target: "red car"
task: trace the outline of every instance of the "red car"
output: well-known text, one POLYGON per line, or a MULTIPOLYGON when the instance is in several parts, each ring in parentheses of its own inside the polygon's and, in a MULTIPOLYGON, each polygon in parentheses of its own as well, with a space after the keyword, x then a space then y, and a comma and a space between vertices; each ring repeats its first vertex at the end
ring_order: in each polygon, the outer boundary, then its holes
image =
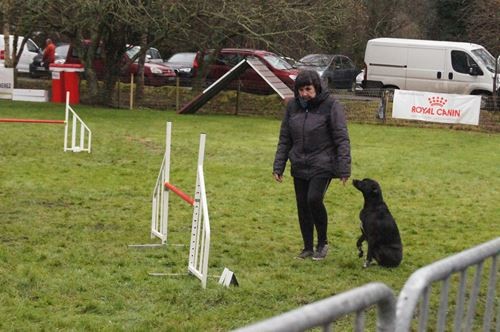
MULTIPOLYGON (((162 64, 156 62, 147 56, 144 66, 144 79, 146 85, 159 86, 165 85, 175 81, 176 74, 171 68, 162 64)), ((93 68, 96 72, 98 78, 104 77, 105 68, 101 57, 100 56, 100 48, 97 49, 97 54, 94 59, 93 68)), ((138 63, 136 61, 129 64, 126 70, 121 73, 121 80, 125 82, 129 82, 132 74, 136 75, 138 71, 138 63)), ((75 48, 71 44, 70 46, 65 63, 68 64, 81 64, 81 61, 75 48)), ((132 57, 140 51, 140 46, 135 46, 128 49, 124 54, 121 65, 123 66, 125 63, 129 62, 132 57)), ((90 42, 88 41, 84 41, 84 46, 88 46, 90 42)), ((152 54, 156 52, 148 52, 152 54)))
MULTIPOLYGON (((212 83, 228 72, 234 66, 244 59, 252 57, 257 58, 263 63, 293 91, 294 82, 299 70, 294 68, 285 60, 274 53, 262 50, 229 48, 224 48, 217 55, 212 65, 210 66, 207 78, 208 83, 212 83)), ((264 94, 271 94, 275 92, 264 80, 261 76, 249 67, 240 77, 241 87, 242 91, 264 94)), ((234 80, 229 87, 233 89, 237 87, 238 82, 234 80)), ((210 52, 209 51, 204 57, 207 62, 210 52)))

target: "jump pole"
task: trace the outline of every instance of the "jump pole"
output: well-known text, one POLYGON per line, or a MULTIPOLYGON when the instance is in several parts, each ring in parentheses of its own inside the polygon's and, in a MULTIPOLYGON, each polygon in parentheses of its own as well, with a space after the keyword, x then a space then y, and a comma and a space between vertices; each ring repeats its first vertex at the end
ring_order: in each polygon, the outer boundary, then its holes
MULTIPOLYGON (((193 207, 190 247, 188 263, 188 272, 200 280, 205 290, 208 276, 208 266, 210 243, 210 225, 203 167, 205 148, 206 134, 200 134, 200 142, 198 156, 196 185, 194 198, 192 198, 174 185, 168 182, 164 182, 164 187, 166 191, 171 191, 177 195, 186 202, 193 207)), ((168 273, 150 273, 150 275, 157 276, 174 276, 180 274, 168 273)))
POLYGON ((31 123, 50 124, 65 124, 65 120, 51 120, 31 119, 24 119, 6 118, 2 118, 1 117, 0 122, 20 123, 31 123))
POLYGON ((158 238, 162 242, 158 244, 132 244, 127 246, 133 248, 153 248, 167 245, 168 229, 168 213, 169 191, 164 189, 164 184, 169 182, 170 174, 171 135, 172 127, 172 123, 168 121, 166 125, 165 144, 165 150, 159 173, 152 194, 152 203, 151 224, 150 233, 151 239, 158 238))
POLYGON ((7 123, 23 123, 46 124, 65 124, 64 133, 64 152, 68 151, 77 152, 86 151, 90 154, 91 150, 91 138, 92 134, 91 131, 71 107, 69 104, 69 98, 70 94, 68 90, 66 96, 65 120, 56 120, 34 119, 0 118, 0 122, 7 123), (69 124, 71 121, 71 146, 68 148, 68 142, 69 124), (77 137, 79 137, 79 142, 77 145, 77 137))
MULTIPOLYGON (((200 144, 198 153, 197 174, 194 199, 170 182, 170 163, 172 123, 167 121, 166 130, 166 136, 165 153, 163 159, 153 192, 152 201, 151 238, 160 238, 161 244, 149 244, 129 245, 129 247, 157 247, 167 245, 168 229, 169 194, 172 192, 178 196, 191 206, 193 207, 193 211, 189 257, 188 262, 188 273, 192 274, 201 280, 202 287, 206 289, 206 283, 208 275, 208 263, 210 243, 210 226, 203 169, 204 156, 205 150, 206 134, 200 134, 200 144)), ((149 273, 154 276, 179 275, 170 273, 149 273)))

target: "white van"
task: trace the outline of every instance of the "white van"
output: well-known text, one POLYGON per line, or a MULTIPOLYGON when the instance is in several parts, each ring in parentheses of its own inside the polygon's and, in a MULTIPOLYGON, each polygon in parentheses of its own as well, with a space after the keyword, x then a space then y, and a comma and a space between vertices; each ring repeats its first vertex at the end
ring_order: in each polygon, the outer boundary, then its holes
MULTIPOLYGON (((470 43, 390 38, 376 38, 368 41, 365 53, 365 77, 363 83, 363 88, 399 89, 460 94, 491 95, 493 91, 493 83, 495 72, 495 59, 485 48, 480 45, 470 43)), ((496 87, 500 87, 500 76, 496 87)))
MULTIPOLYGON (((29 67, 32 62, 34 57, 41 52, 41 50, 36 43, 32 40, 28 38, 22 52, 16 68, 17 68, 18 72, 29 73, 29 67)), ((4 35, 0 33, 0 66, 3 67, 5 58, 4 35)), ((10 34, 10 53, 12 51, 14 36, 10 34)), ((24 38, 19 35, 17 44, 19 49, 21 45, 24 38)))

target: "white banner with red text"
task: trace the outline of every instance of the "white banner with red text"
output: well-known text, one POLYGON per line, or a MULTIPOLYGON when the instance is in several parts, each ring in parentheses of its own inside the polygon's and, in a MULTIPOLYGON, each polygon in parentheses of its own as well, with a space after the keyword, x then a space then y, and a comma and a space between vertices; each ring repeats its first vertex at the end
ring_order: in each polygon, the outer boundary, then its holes
POLYGON ((392 116, 394 118, 425 121, 430 122, 478 125, 480 112, 481 96, 449 94, 400 90, 395 90, 394 94, 392 116))
POLYGON ((0 99, 12 99, 14 84, 14 76, 13 69, 11 68, 5 68, 2 66, 0 66, 0 99))

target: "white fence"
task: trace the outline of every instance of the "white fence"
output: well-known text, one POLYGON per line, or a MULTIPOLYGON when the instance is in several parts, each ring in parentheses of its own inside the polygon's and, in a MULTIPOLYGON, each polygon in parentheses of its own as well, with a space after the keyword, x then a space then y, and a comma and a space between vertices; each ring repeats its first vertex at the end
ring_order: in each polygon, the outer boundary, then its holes
POLYGON ((498 287, 498 270, 497 259, 500 253, 500 237, 429 265, 414 272, 405 284, 394 307, 392 291, 386 285, 379 283, 372 283, 305 306, 237 330, 241 332, 259 331, 303 331, 315 327, 322 327, 324 331, 332 331, 336 320, 346 315, 355 313, 354 331, 365 331, 363 311, 376 304, 378 308, 377 317, 377 331, 395 331, 399 332, 418 331, 500 331, 500 304, 495 294, 498 287), (429 327, 429 321, 431 293, 431 284, 442 281, 441 289, 435 295, 439 297, 439 307, 435 320, 436 326, 429 327), (448 304, 453 277, 459 273, 459 279, 454 307, 453 323, 447 319, 447 313, 451 310, 448 304), (467 268, 476 268, 472 283, 467 283, 467 268), (488 264, 490 265, 488 277, 482 277, 483 267, 488 264), (487 281, 487 286, 480 289, 483 281, 487 281), (481 314, 476 308, 481 305, 481 314), (496 306, 496 319, 494 316, 496 306), (470 288, 467 293, 468 284, 470 288))

